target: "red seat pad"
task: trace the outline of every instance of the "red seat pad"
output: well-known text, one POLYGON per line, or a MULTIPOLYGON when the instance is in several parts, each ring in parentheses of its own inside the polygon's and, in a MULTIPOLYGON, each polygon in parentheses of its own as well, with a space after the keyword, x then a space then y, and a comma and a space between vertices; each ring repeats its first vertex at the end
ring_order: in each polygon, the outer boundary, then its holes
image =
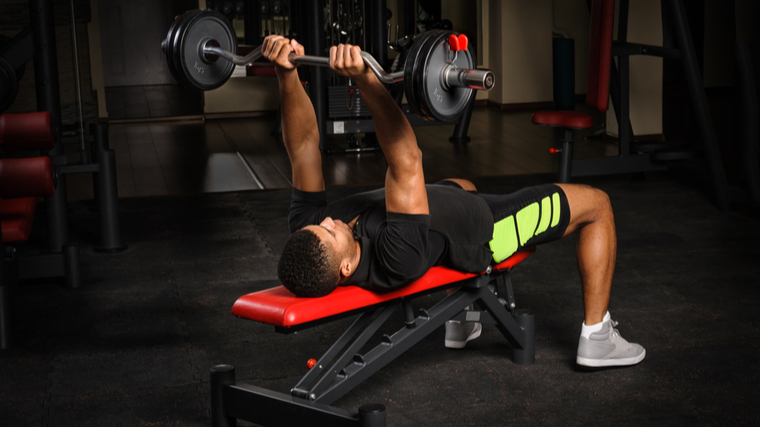
POLYGON ((541 111, 533 114, 532 119, 532 123, 540 125, 556 126, 576 129, 587 129, 593 127, 593 117, 587 114, 573 111, 541 111))
POLYGON ((33 197, 24 197, 26 198, 6 199, 0 198, 0 225, 2 229, 2 241, 8 243, 24 241, 28 240, 31 230, 36 210, 37 202, 37 198, 33 197))
MULTIPOLYGON (((232 315, 277 326, 291 327, 355 310, 418 293, 477 276, 473 273, 465 273, 440 266, 431 268, 423 277, 404 287, 388 293, 380 294, 354 286, 340 286, 328 295, 317 298, 300 298, 293 295, 283 286, 268 289, 242 296, 233 304, 232 315)), ((496 266, 494 270, 510 269, 528 257, 536 250, 532 247, 517 253, 496 266)))

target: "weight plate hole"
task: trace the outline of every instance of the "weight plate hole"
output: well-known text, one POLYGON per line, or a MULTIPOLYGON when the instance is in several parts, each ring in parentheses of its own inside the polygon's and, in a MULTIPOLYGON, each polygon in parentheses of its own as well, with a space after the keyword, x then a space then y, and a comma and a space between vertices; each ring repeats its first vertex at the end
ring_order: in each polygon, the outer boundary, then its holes
POLYGON ((219 56, 215 54, 211 53, 205 53, 204 51, 206 46, 220 48, 220 44, 216 40, 212 39, 206 42, 201 44, 201 55, 207 63, 212 63, 216 62, 219 58, 219 56))

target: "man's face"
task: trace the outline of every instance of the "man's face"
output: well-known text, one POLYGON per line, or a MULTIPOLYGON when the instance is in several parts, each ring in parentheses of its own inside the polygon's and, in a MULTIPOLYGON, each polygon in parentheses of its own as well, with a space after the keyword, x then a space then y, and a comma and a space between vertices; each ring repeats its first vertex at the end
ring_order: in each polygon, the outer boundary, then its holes
POLYGON ((317 235, 321 242, 326 243, 334 250, 341 260, 352 255, 356 249, 353 231, 348 225, 339 220, 334 220, 328 217, 318 225, 305 226, 304 229, 308 230, 317 235))

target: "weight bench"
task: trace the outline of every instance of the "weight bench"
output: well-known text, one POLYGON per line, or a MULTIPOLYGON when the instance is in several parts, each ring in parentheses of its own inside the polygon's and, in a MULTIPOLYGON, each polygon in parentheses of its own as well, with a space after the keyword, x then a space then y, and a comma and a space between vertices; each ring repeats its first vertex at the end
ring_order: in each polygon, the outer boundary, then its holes
POLYGON ((210 376, 212 425, 216 427, 235 426, 237 418, 265 426, 299 425, 320 426, 385 426, 385 407, 379 404, 363 405, 356 414, 330 405, 441 326, 448 320, 476 321, 497 326, 513 348, 512 360, 518 364, 532 364, 535 358, 534 343, 534 313, 527 309, 516 309, 509 270, 534 253, 535 248, 527 248, 481 274, 465 273, 443 267, 433 267, 422 277, 406 287, 384 294, 378 294, 355 286, 339 287, 329 295, 319 298, 297 298, 281 286, 241 296, 233 305, 232 313, 239 317, 273 325, 278 333, 290 333, 358 314, 356 320, 318 360, 311 359, 307 364, 310 369, 287 395, 248 384, 236 384, 234 366, 220 365, 212 367, 210 376), (383 335, 380 344, 362 355, 358 353, 398 307, 404 310, 404 326, 391 336, 383 335), (412 304, 413 299, 453 287, 460 288, 428 309, 421 309, 415 316, 412 304), (480 310, 464 310, 474 302, 480 310))

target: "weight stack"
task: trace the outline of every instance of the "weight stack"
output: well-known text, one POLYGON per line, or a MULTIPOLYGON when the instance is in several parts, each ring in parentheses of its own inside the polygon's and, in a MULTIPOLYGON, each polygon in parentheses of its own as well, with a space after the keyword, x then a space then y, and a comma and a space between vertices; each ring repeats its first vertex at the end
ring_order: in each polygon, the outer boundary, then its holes
POLYGON ((358 88, 354 86, 346 86, 345 84, 338 86, 328 86, 328 108, 329 106, 328 116, 333 119, 352 117, 370 117, 371 115, 368 108, 363 102, 358 88))
POLYGON ((553 93, 555 106, 557 110, 574 110, 575 102, 575 83, 574 60, 574 39, 553 38, 553 80, 554 88, 553 93))

